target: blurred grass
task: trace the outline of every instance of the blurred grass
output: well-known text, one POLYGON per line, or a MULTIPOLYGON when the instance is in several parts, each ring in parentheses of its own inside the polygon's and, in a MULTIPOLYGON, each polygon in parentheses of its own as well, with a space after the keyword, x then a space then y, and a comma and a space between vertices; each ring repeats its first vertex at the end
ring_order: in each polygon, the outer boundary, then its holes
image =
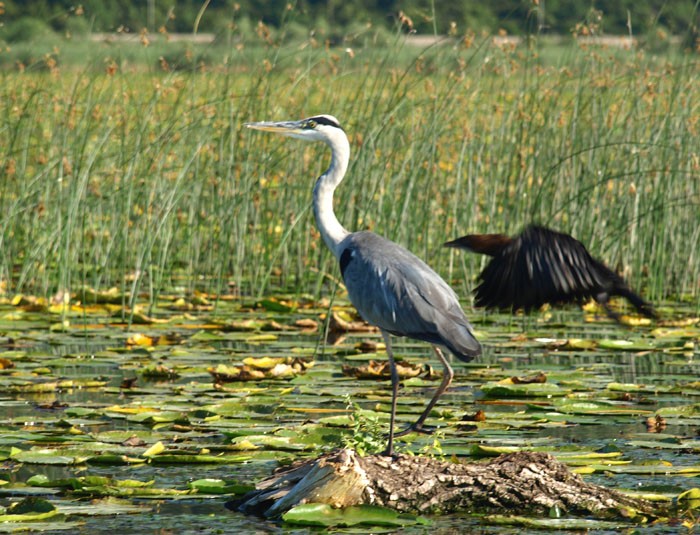
POLYGON ((113 43, 28 45, 21 57, 0 53, 0 100, 0 283, 6 293, 52 294, 86 285, 101 288, 120 286, 128 297, 197 290, 260 295, 274 287, 318 294, 332 288, 340 274, 316 231, 309 208, 313 181, 327 166, 327 148, 242 130, 243 121, 282 120, 326 112, 338 116, 352 140, 353 153, 347 181, 337 191, 336 210, 347 229, 373 229, 409 247, 453 282, 466 297, 483 259, 439 248, 442 241, 469 232, 515 232, 532 220, 575 234, 594 254, 620 270, 651 299, 700 300, 700 145, 700 87, 697 55, 670 52, 662 57, 639 51, 570 45, 496 46, 488 39, 466 39, 420 49, 406 44, 402 38, 383 39, 375 47, 369 34, 354 46, 331 46, 312 37, 295 42, 277 41, 262 33, 251 42, 229 39, 206 45, 156 42, 126 45, 113 43))

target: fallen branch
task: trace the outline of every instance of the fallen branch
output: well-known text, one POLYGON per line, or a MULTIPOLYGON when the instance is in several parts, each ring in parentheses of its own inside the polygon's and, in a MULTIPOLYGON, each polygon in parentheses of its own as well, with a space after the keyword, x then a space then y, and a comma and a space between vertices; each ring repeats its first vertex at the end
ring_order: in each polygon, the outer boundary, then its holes
POLYGON ((297 505, 304 503, 321 503, 342 507, 365 504, 384 506, 400 512, 419 513, 449 513, 460 511, 487 513, 515 511, 519 514, 547 515, 553 507, 565 514, 592 516, 599 518, 630 518, 639 514, 657 516, 651 503, 622 493, 586 482, 549 454, 521 452, 504 455, 485 463, 458 464, 424 457, 400 455, 393 458, 377 455, 362 457, 352 450, 342 449, 314 459, 299 462, 279 470, 236 504, 239 511, 275 518, 297 505))

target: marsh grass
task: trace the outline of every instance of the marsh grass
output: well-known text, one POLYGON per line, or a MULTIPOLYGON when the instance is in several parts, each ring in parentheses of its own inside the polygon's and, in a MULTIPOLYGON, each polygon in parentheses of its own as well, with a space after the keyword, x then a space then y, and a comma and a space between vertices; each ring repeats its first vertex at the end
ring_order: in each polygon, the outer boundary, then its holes
POLYGON ((684 298, 698 304, 700 225, 700 103, 697 56, 681 54, 656 57, 642 51, 589 48, 573 44, 553 54, 545 45, 496 47, 488 39, 414 48, 397 35, 392 42, 376 47, 331 47, 313 39, 281 44, 261 38, 224 48, 186 49, 181 54, 208 59, 176 68, 162 50, 149 47, 87 51, 82 67, 61 56, 43 56, 41 67, 2 71, 0 123, 0 276, 5 292, 50 295, 83 287, 122 287, 129 305, 141 294, 153 303, 160 292, 190 293, 196 290, 259 296, 275 288, 320 294, 334 289, 338 275, 334 261, 319 239, 309 208, 313 181, 327 166, 327 148, 243 130, 244 121, 294 118, 328 112, 339 117, 351 139, 353 152, 348 178, 336 194, 339 217, 349 229, 373 229, 409 247, 455 283, 466 297, 482 259, 441 249, 442 241, 469 232, 515 232, 529 221, 538 221, 575 234, 595 254, 619 269, 652 300, 684 298))

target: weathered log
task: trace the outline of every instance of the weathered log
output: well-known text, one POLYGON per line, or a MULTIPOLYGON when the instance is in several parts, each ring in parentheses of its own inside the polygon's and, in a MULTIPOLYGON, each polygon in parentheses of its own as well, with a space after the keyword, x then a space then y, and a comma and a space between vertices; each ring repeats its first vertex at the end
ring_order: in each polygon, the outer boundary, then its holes
POLYGON ((657 516, 651 503, 614 490, 588 483, 549 454, 522 452, 504 455, 484 463, 457 464, 424 457, 401 455, 390 457, 378 455, 362 457, 352 450, 343 448, 315 459, 298 462, 281 469, 257 485, 257 489, 236 503, 238 511, 277 518, 296 505, 304 503, 323 503, 338 507, 366 504, 384 506, 401 512, 418 513, 449 513, 459 511, 490 513, 515 511, 519 514, 547 515, 554 507, 567 514, 593 516, 600 518, 625 517, 647 514, 657 516))

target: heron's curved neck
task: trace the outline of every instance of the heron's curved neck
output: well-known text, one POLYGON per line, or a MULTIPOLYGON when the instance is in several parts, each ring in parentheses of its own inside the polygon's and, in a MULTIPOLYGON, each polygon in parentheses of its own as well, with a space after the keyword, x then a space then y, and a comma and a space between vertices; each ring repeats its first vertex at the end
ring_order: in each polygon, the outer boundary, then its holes
POLYGON ((330 166, 318 179, 314 188, 313 206, 316 222, 324 241, 336 257, 340 258, 339 243, 350 233, 338 221, 333 208, 333 195, 336 188, 344 178, 348 165, 350 150, 349 143, 345 135, 341 131, 326 143, 331 147, 332 155, 330 166))

